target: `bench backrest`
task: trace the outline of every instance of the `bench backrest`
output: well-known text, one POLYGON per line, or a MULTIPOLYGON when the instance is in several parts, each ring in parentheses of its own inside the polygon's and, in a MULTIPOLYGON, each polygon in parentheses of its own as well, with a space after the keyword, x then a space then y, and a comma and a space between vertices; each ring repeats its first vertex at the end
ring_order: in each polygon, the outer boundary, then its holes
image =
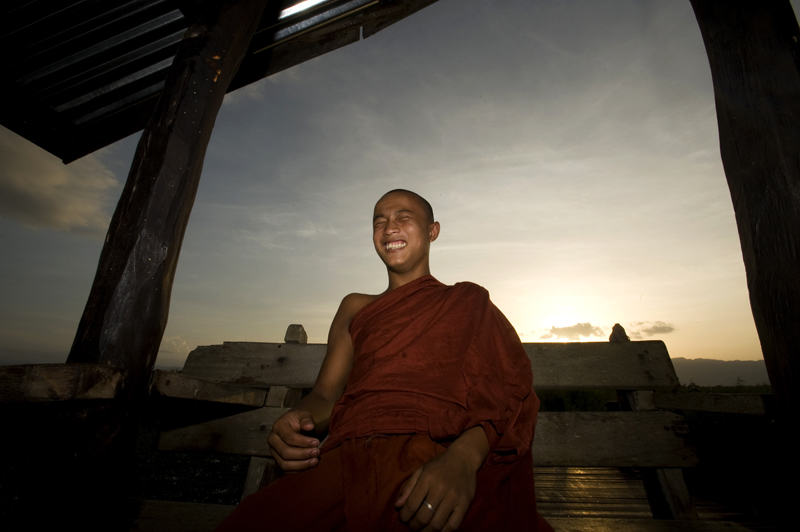
MULTIPOLYGON (((162 433, 159 444, 160 449, 210 451, 259 456, 269 456, 266 437, 275 419, 288 409, 277 407, 281 403, 269 400, 270 393, 280 388, 309 388, 313 385, 325 354, 325 344, 287 344, 240 342, 227 342, 221 345, 198 347, 189 356, 180 375, 156 372, 153 389, 164 395, 235 403, 258 407, 252 411, 162 433)), ((638 412, 543 412, 539 414, 533 451, 535 464, 543 466, 689 467, 697 464, 696 452, 687 441, 688 430, 682 417, 666 411, 642 411, 638 412)), ((528 343, 524 345, 532 365, 535 389, 674 390, 679 383, 664 343, 659 340, 621 343, 600 342, 578 343, 528 343)))
MULTIPOLYGON (((532 365, 535 389, 673 390, 680 385, 665 345, 662 341, 639 341, 622 343, 600 342, 572 343, 523 343, 532 365)), ((227 383, 253 387, 284 386, 295 388, 309 388, 313 386, 325 354, 326 344, 290 344, 243 342, 226 342, 221 345, 199 347, 190 353, 181 373, 214 382, 227 383)))

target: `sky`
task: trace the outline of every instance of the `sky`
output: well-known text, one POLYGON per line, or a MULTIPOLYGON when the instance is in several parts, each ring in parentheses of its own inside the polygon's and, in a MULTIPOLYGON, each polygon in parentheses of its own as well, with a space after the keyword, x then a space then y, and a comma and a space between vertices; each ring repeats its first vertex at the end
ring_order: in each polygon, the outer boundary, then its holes
MULTIPOLYGON (((156 364, 180 367, 191 348, 230 341, 281 342, 288 324, 303 323, 311 342, 322 343, 341 298, 349 292, 380 293, 388 280, 371 242, 371 211, 379 196, 393 188, 412 189, 430 200, 443 229, 431 252, 431 273, 445 284, 469 280, 485 286, 525 341, 606 341, 615 322, 623 325, 633 340, 664 340, 672 357, 755 360, 762 358, 749 304, 743 262, 730 197, 721 164, 711 78, 702 39, 688 0, 480 1, 442 0, 376 35, 226 95, 216 123, 174 281, 169 320, 156 364)), ((136 134, 68 165, 6 129, 0 130, 0 364, 65 362, 90 289, 108 223, 119 198, 140 134, 136 134)))

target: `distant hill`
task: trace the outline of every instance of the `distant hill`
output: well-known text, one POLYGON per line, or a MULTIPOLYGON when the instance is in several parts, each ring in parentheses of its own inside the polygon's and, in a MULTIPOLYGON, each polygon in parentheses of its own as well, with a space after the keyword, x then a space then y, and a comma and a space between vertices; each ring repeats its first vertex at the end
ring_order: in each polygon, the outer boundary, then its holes
POLYGON ((699 359, 671 358, 681 384, 686 384, 693 382, 700 386, 729 386, 737 384, 737 379, 742 379, 738 384, 751 385, 769 384, 769 380, 764 360, 748 361, 742 361, 738 360, 728 361, 709 359, 699 359))

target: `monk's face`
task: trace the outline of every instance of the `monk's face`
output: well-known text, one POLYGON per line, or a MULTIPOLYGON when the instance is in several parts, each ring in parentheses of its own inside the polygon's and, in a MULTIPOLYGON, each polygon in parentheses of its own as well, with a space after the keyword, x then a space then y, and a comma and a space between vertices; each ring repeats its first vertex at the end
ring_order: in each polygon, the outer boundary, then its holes
POLYGON ((379 200, 374 209, 373 226, 373 243, 379 256, 389 269, 398 273, 407 273, 417 269, 427 269, 430 245, 439 235, 439 222, 430 223, 425 209, 416 197, 402 192, 394 192, 386 195, 379 200))

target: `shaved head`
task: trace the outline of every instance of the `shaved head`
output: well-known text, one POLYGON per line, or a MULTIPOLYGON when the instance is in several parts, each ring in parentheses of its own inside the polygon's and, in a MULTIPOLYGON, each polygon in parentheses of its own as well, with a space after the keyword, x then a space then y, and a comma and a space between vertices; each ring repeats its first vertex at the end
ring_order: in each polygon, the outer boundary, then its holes
POLYGON ((433 224, 435 220, 433 211, 432 207, 428 201, 424 198, 415 192, 404 189, 393 189, 382 196, 379 200, 391 194, 399 193, 404 194, 413 198, 419 203, 426 215, 428 219, 428 224, 433 224))

